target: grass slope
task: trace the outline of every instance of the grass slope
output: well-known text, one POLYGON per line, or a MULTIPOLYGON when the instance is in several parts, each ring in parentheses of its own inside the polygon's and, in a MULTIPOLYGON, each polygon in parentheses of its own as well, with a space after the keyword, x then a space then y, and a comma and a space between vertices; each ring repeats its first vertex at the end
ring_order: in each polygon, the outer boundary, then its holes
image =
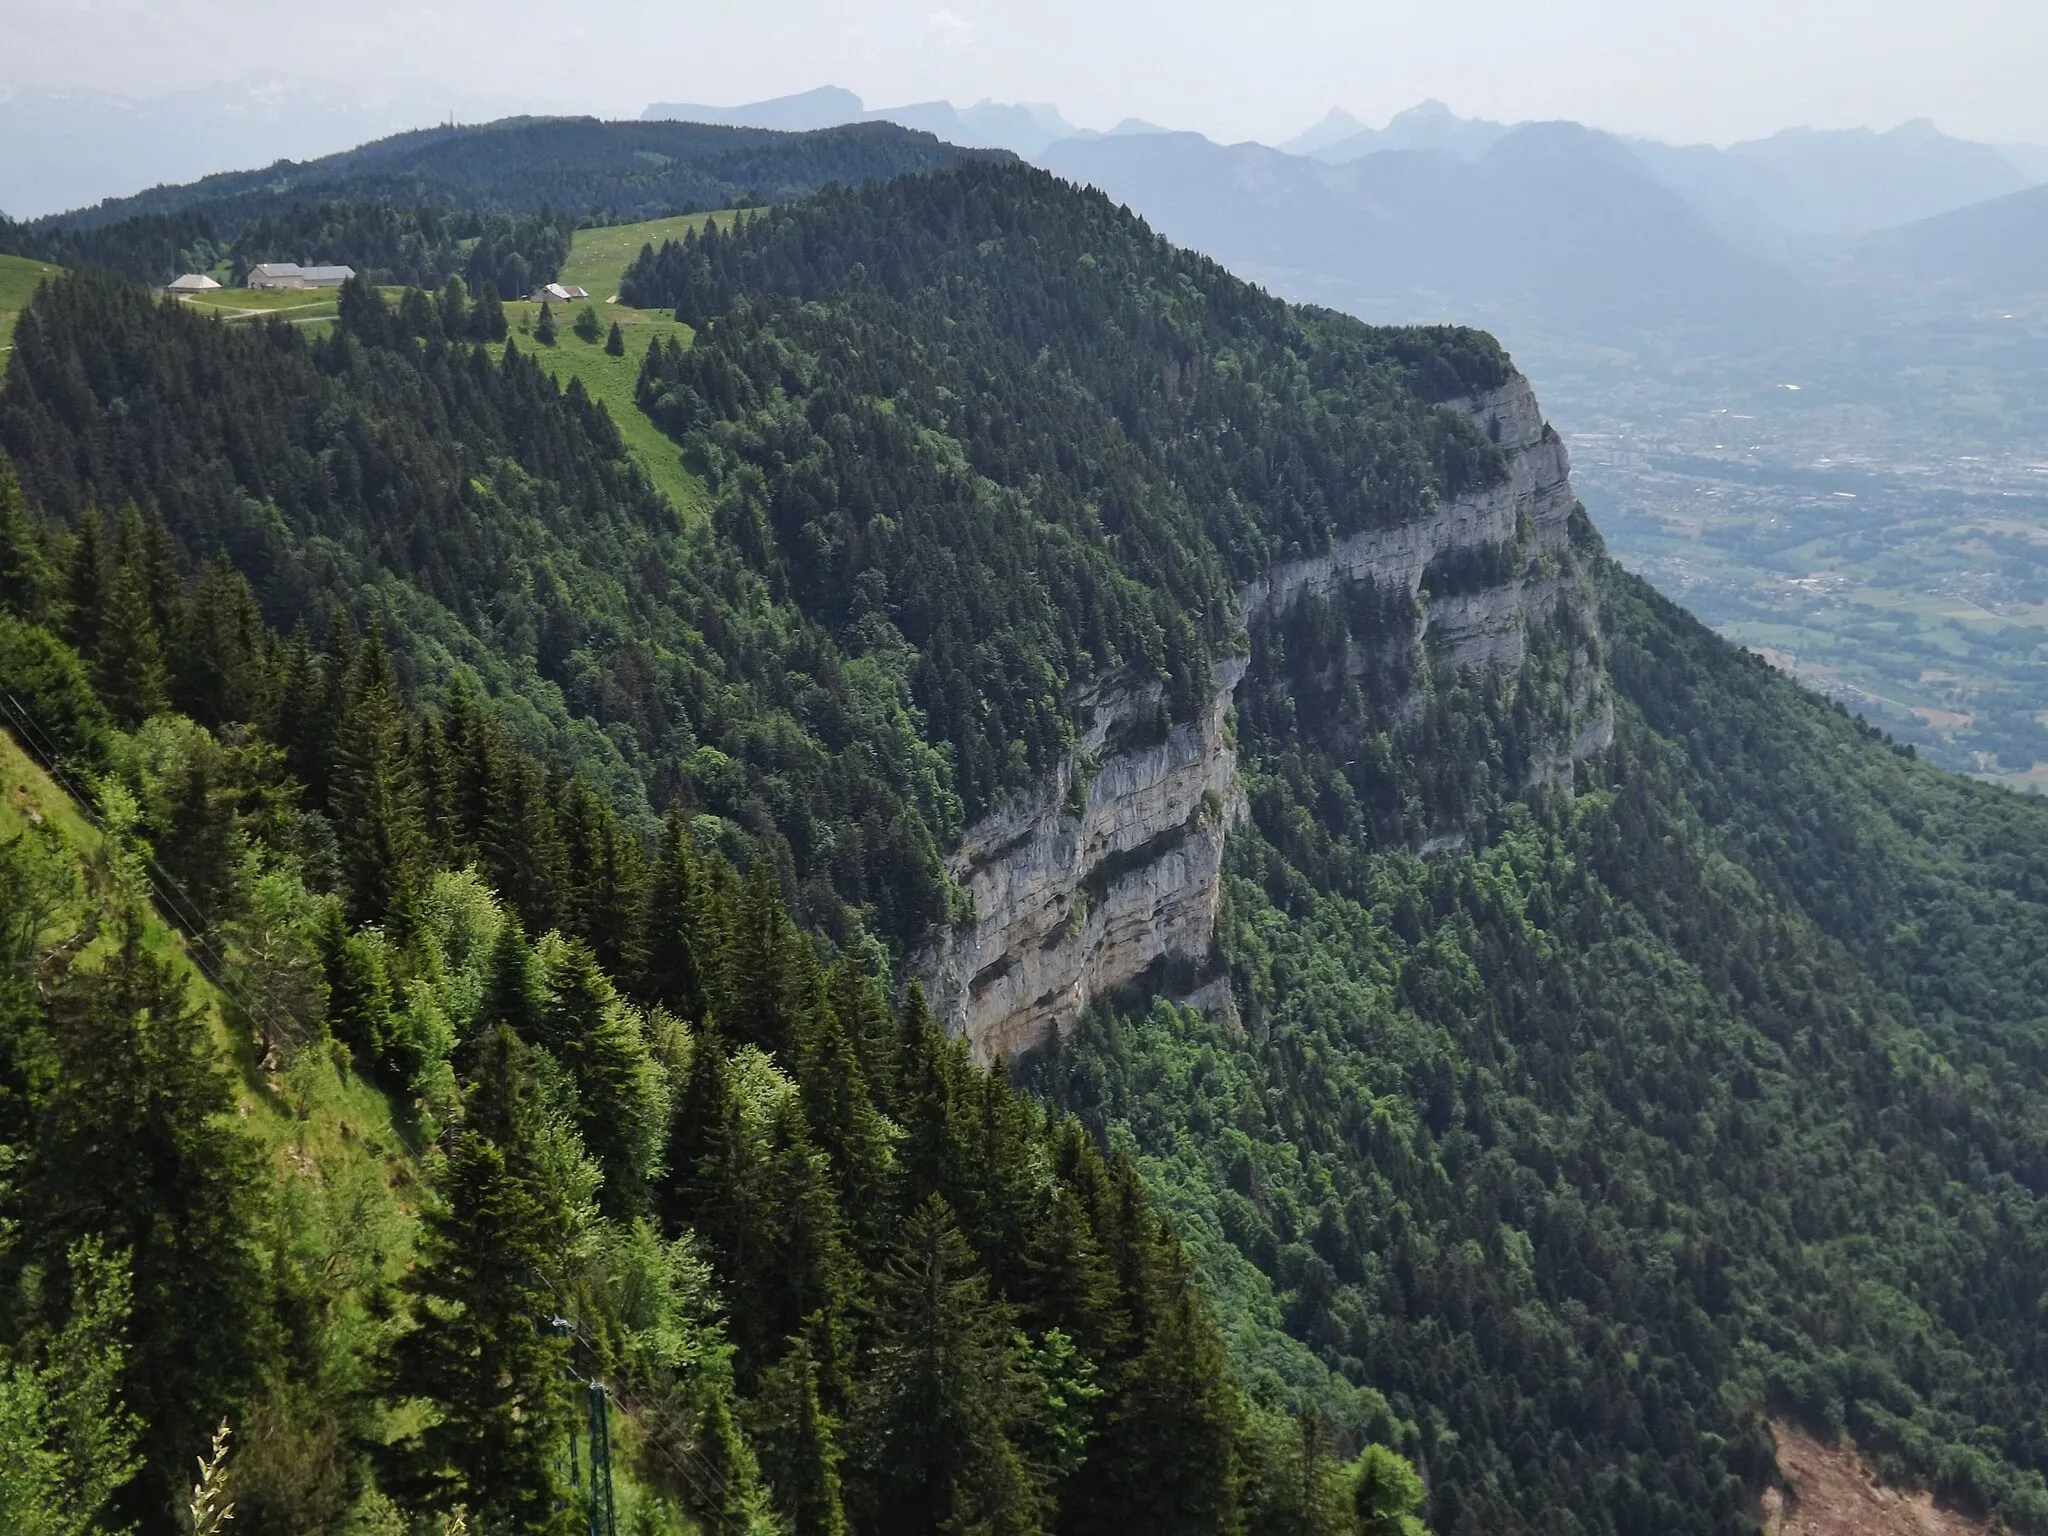
POLYGON ((658 247, 666 240, 680 240, 685 233, 715 222, 728 229, 739 214, 731 212, 687 214, 635 223, 580 229, 573 236, 571 253, 561 270, 559 281, 566 285, 584 287, 596 298, 607 299, 617 292, 620 276, 645 244, 658 247))
POLYGON ((61 273, 63 269, 52 264, 15 256, 0 256, 0 351, 9 350, 17 317, 32 297, 40 283, 61 273))
POLYGON ((580 379, 589 395, 606 406, 630 453, 659 491, 686 515, 700 504, 701 487, 682 465, 676 445, 638 408, 634 391, 643 357, 654 340, 675 338, 687 345, 693 337, 692 329, 654 311, 642 311, 611 304, 595 305, 602 325, 597 342, 587 342, 575 334, 570 325, 581 306, 568 306, 554 316, 559 337, 552 347, 538 345, 531 334, 540 306, 527 301, 504 306, 517 344, 565 388, 571 378, 580 379), (604 351, 604 337, 614 320, 619 323, 625 344, 624 356, 614 358, 604 351))
POLYGON ((657 246, 715 221, 728 228, 738 213, 699 213, 577 231, 559 279, 564 285, 583 287, 591 293, 601 326, 597 343, 585 342, 570 327, 582 305, 563 306, 554 316, 559 336, 554 347, 540 347, 531 337, 540 306, 527 301, 506 305, 507 318, 519 343, 565 388, 571 378, 579 379, 592 398, 605 404, 633 456, 657 487, 685 515, 700 505, 701 486, 681 465, 674 443, 639 410, 634 393, 642 358, 655 339, 692 341, 693 331, 661 311, 636 309, 611 301, 626 267, 646 244, 657 246), (616 321, 626 346, 624 356, 615 358, 604 352, 603 339, 616 321))
MULTIPOLYGON (((383 1094, 325 1052, 308 1050, 287 1069, 260 1058, 244 1016, 202 972, 181 935, 152 910, 145 930, 145 947, 171 961, 208 1017, 221 1052, 236 1076, 236 1114, 269 1163, 283 1204, 298 1215, 293 1225, 303 1232, 348 1230, 371 1241, 395 1275, 412 1247, 416 1179, 414 1152, 383 1094)), ((88 878, 105 863, 105 840, 95 820, 27 754, 10 734, 0 729, 0 842, 19 836, 31 825, 48 823, 61 831, 88 878)), ((112 924, 103 924, 103 935, 84 951, 82 963, 91 965, 114 946, 112 924)), ((74 933, 88 914, 82 901, 67 928, 74 933)))

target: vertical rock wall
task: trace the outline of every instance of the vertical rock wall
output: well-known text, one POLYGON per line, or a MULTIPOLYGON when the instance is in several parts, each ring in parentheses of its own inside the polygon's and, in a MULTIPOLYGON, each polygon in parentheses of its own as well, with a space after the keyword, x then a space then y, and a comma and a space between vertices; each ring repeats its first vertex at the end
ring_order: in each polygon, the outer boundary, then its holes
MULTIPOLYGON (((1046 1043, 1078 1018, 1092 999, 1151 974, 1195 990, 1194 1001, 1228 1010, 1228 991, 1200 978, 1213 936, 1225 836, 1243 810, 1227 719, 1244 661, 1230 657, 1215 665, 1216 692, 1200 719, 1157 732, 1158 688, 1101 686, 1075 701, 1084 726, 1080 741, 1050 779, 971 827, 951 859, 951 874, 972 896, 976 919, 948 930, 913 964, 937 1017, 966 1037, 979 1060, 1013 1057, 1046 1043)), ((1444 505, 1418 522, 1352 535, 1322 555, 1277 566, 1244 586, 1239 603, 1246 623, 1363 581, 1418 593, 1433 562, 1462 550, 1491 551, 1505 574, 1478 590, 1428 597, 1415 641, 1436 661, 1511 671, 1524 665, 1531 631, 1563 609, 1578 616, 1583 635, 1598 635, 1594 600, 1571 551, 1570 520, 1576 508, 1564 445, 1544 421, 1528 381, 1517 375, 1505 387, 1459 404, 1504 451, 1510 472, 1501 483, 1444 505)), ((1572 763, 1611 741, 1612 711, 1595 639, 1574 649, 1570 690, 1572 729, 1551 750, 1533 777, 1569 781, 1572 763)))

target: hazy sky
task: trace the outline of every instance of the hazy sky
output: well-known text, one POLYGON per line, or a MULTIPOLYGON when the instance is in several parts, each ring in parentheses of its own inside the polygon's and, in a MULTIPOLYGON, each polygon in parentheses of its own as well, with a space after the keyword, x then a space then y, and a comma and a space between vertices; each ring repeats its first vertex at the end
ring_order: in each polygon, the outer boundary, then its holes
POLYGON ((631 115, 652 99, 731 103, 835 82, 878 106, 925 98, 1053 100, 1081 125, 1103 126, 1130 114, 1227 138, 1285 138, 1337 103, 1374 122, 1424 97, 1441 97, 1463 113, 1508 119, 1562 117, 1678 140, 1730 140, 1796 124, 1882 127, 1928 115, 1953 134, 1997 141, 2048 141, 2048 2, 2028 0, 1174 0, 440 0, 0 0, 0 88, 85 87, 152 96, 272 70, 370 85, 405 76, 456 98, 631 115))

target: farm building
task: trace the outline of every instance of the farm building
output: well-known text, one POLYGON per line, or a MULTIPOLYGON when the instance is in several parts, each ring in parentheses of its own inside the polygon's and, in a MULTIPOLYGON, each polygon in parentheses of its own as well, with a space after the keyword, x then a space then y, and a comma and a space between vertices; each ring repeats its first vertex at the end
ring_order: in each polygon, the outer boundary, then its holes
POLYGON ((536 290, 532 296, 533 300, 558 303, 589 299, 590 295, 584 288, 555 282, 547 284, 536 290))
POLYGON ((301 266, 295 263, 264 263, 251 268, 246 285, 252 289, 318 289, 337 288, 356 275, 353 268, 346 266, 301 266))
POLYGON ((209 276, 197 273, 188 273, 179 277, 167 285, 167 291, 173 294, 183 295, 201 293, 220 289, 221 284, 209 276))

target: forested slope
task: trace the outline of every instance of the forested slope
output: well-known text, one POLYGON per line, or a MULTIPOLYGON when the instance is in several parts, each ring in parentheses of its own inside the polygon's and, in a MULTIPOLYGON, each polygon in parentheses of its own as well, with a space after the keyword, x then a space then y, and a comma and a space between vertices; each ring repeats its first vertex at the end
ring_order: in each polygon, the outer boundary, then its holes
MULTIPOLYGON (((1241 620, 1238 591, 1275 564, 1424 520, 1510 475, 1498 438, 1449 405, 1511 378, 1500 348, 1470 331, 1388 331, 1274 302, 1092 195, 1012 164, 978 163, 820 195, 643 256, 625 296, 675 309, 691 342, 648 351, 638 406, 671 437, 696 494, 680 507, 651 490, 602 407, 550 378, 459 284, 389 300, 352 285, 332 336, 210 322, 100 274, 54 283, 24 315, 0 399, 0 438, 23 488, 0 522, 0 678, 22 720, 183 890, 180 920, 273 1015, 279 1064, 386 1094, 424 1185, 417 1263, 326 1264, 273 1179, 194 1185, 195 1162, 167 1156, 157 1197, 240 1253, 215 1349, 175 1305, 153 1380, 118 1362, 146 1466, 77 1446, 49 1407, 28 1431, 75 1502, 99 1484, 152 1531, 219 1412, 245 1433, 248 1529, 356 1530, 389 1500, 523 1530, 561 1523, 562 1365, 608 1373, 624 1407, 621 1476, 652 1529, 1394 1532, 1421 1491, 1385 1443, 1420 1463, 1433 1526, 1448 1531, 1739 1532, 1772 1472, 1767 1410, 1850 1431, 1891 1470, 2027 1529, 2048 1529, 2041 933, 2048 810, 1935 772, 1729 646, 1606 562, 1581 512, 1549 551, 1520 540, 1427 567, 1424 591, 1360 583, 1241 620), (963 910, 944 860, 967 824, 1071 760, 1080 696, 1114 682, 1151 690, 1140 745, 1193 719, 1242 662, 1229 733, 1249 816, 1230 835, 1215 960, 1233 997, 1208 1017, 1128 996, 1019 1073, 1036 1100, 973 1068, 901 983, 906 960, 963 910), (1518 664, 1459 670, 1416 648, 1430 600, 1548 580, 1567 557, 1599 580, 1519 630, 1518 664), (1617 701, 1614 743, 1560 759, 1548 737, 1580 667, 1604 667, 1617 701), (450 1365, 491 1359, 488 1392, 450 1365)), ((6 998, 8 1379, 44 1379, 76 1319, 118 1313, 112 1249, 141 1276, 145 1241, 88 1193, 43 1198, 112 1109, 77 1066, 105 1030, 161 1028, 181 1062, 206 1056, 168 988, 116 947, 66 952, 61 924, 14 944, 6 998)), ((193 1088, 167 1124, 217 1135, 219 1095, 193 1088)), ((117 935, 137 893, 107 888, 102 929, 117 935)))
POLYGON ((1772 1456, 1759 1411, 1768 1406, 1856 1438, 1892 1470, 2033 1530, 2047 1521, 2038 1299, 2048 1254, 2040 964, 2048 808, 1928 769, 1610 567, 1602 611, 1620 712, 1614 749, 1582 770, 1577 799, 1496 797, 1488 829, 1467 851, 1421 860, 1377 831, 1375 813, 1454 760, 1481 767, 1511 748, 1513 700, 1442 676, 1423 721, 1367 755, 1376 724, 1317 694, 1307 647, 1269 646, 1272 669, 1239 712, 1253 825, 1234 839, 1221 938, 1254 1039, 1170 1010, 1101 1015, 1036 1072, 1052 1098, 1140 1154, 1202 1258, 1242 1352, 1303 1380, 1276 1334, 1303 1340, 1351 1391, 1308 1379, 1344 1417, 1409 1446, 1432 1477, 1431 1515, 1441 1530, 1540 1530, 1563 1507, 1588 1530, 1740 1530, 1772 1456))
POLYGON ((879 122, 798 135, 687 124, 537 118, 415 131, 317 160, 221 174, 19 224, 0 219, 0 253, 110 270, 151 285, 227 260, 238 277, 257 261, 346 263, 385 282, 437 286, 450 272, 463 271, 473 288, 488 278, 500 282, 508 300, 554 278, 571 229, 584 222, 631 222, 670 214, 787 201, 835 184, 851 185, 989 156, 879 122), (514 251, 522 258, 515 273, 505 263, 514 251))

